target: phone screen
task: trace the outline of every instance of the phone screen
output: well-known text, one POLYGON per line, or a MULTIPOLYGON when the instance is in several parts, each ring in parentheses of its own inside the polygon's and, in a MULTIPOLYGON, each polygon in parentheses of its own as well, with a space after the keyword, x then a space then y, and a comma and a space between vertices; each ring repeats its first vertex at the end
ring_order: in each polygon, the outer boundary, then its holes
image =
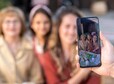
POLYGON ((80 59, 79 58, 80 67, 97 67, 101 65, 101 47, 99 35, 99 21, 97 17, 87 17, 83 18, 78 18, 77 22, 78 28, 78 52, 80 59))

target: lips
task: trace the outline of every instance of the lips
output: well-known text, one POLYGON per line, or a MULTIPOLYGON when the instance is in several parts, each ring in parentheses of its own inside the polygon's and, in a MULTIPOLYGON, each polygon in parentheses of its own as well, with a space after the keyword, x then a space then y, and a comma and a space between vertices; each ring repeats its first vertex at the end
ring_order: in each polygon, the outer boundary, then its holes
POLYGON ((11 29, 8 30, 10 31, 15 31, 17 29, 13 28, 11 29))

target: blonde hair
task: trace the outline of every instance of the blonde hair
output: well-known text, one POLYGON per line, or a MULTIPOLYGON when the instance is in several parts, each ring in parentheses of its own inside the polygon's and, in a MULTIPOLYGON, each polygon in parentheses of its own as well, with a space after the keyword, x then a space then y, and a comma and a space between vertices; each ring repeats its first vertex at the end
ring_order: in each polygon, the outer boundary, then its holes
POLYGON ((0 35, 3 35, 2 29, 2 25, 5 18, 5 17, 10 16, 16 16, 20 19, 22 27, 21 30, 20 36, 23 36, 24 33, 26 28, 25 27, 25 18, 23 13, 19 8, 13 7, 7 7, 3 9, 0 11, 0 35))

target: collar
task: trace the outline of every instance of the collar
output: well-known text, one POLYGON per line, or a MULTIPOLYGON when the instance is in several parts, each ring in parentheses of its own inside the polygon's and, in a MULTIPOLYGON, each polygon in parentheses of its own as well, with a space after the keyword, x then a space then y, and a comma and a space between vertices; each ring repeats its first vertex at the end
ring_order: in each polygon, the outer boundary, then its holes
MULTIPOLYGON (((33 49, 32 44, 32 42, 28 39, 24 37, 22 37, 22 47, 20 48, 25 49, 33 49)), ((6 45, 6 43, 3 36, 1 34, 0 39, 0 47, 2 47, 6 45)))

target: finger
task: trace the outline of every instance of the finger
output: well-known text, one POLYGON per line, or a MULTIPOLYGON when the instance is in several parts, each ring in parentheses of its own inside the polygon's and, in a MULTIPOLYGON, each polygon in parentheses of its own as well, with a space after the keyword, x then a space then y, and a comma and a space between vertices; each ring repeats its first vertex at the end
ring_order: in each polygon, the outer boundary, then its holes
POLYGON ((76 55, 75 58, 77 63, 79 63, 79 55, 76 55))
POLYGON ((101 31, 100 32, 100 38, 104 45, 105 44, 110 41, 105 37, 101 31))
POLYGON ((76 46, 76 51, 78 51, 78 46, 76 46))
POLYGON ((101 33, 103 32, 100 32, 100 38, 103 44, 103 47, 105 45, 106 47, 108 43, 108 46, 111 45, 112 45, 108 39, 101 33))
POLYGON ((77 68, 80 68, 80 64, 78 62, 76 65, 77 68))
POLYGON ((76 65, 78 69, 80 67, 79 60, 79 56, 77 54, 75 57, 76 61, 76 65))
POLYGON ((104 45, 105 43, 105 41, 106 39, 101 31, 100 32, 100 38, 103 43, 104 45))

